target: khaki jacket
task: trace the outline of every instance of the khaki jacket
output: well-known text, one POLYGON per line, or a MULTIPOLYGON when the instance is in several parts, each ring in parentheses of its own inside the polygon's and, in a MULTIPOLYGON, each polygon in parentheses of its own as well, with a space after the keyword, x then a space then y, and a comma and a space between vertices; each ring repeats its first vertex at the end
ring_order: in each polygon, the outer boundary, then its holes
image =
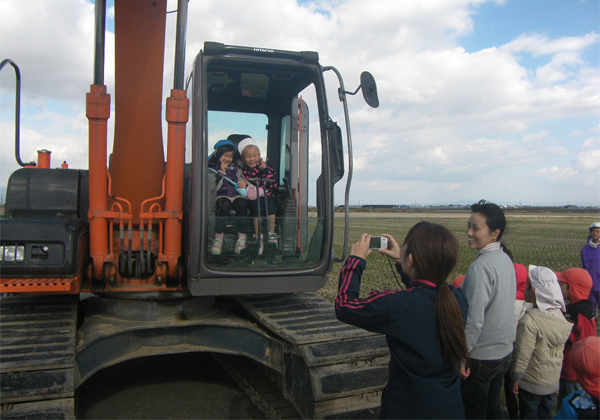
POLYGON ((564 345, 568 338, 573 325, 567 321, 559 309, 543 311, 537 308, 532 308, 527 311, 518 324, 515 346, 510 374, 511 380, 520 382, 519 387, 537 395, 547 395, 556 392, 559 387, 560 372, 562 366, 564 345))

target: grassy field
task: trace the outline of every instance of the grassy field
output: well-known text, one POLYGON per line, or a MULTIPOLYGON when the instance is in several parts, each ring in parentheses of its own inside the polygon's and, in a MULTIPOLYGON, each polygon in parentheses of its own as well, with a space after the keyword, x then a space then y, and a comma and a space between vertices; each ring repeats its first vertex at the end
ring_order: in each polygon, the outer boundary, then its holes
MULTIPOLYGON (((585 244, 588 234, 588 227, 594 222, 600 220, 599 213, 516 213, 507 212, 508 228, 502 239, 513 254, 515 262, 526 265, 531 264, 545 266, 557 271, 562 271, 571 267, 580 267, 580 250, 585 244)), ((444 225, 455 234, 460 246, 460 260, 450 280, 465 273, 476 256, 476 252, 469 249, 467 245, 466 230, 467 221, 470 213, 465 211, 430 213, 351 213, 350 221, 348 253, 352 243, 356 241, 362 233, 366 232, 375 235, 386 233, 391 234, 401 244, 409 229, 416 223, 423 220, 444 225)), ((398 288, 387 259, 374 252, 367 258, 367 268, 364 274, 360 293, 366 295, 373 289, 398 288)), ((342 263, 335 263, 329 280, 319 293, 332 302, 336 295, 338 278, 342 263)), ((344 225, 343 214, 336 213, 334 248, 336 256, 341 256, 343 249, 344 225)))

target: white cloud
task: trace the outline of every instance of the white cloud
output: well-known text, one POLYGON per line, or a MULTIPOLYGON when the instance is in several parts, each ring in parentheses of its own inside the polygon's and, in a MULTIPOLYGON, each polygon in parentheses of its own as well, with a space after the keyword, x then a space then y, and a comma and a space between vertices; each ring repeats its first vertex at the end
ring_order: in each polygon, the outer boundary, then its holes
POLYGON ((593 137, 591 138, 587 138, 581 145, 582 148, 587 148, 600 147, 600 137, 593 137))
POLYGON ((600 135, 600 123, 599 125, 591 128, 587 130, 575 130, 569 134, 569 137, 574 137, 590 135, 595 136, 600 135))
POLYGON ((533 173, 533 175, 537 175, 548 179, 552 181, 562 181, 567 180, 577 175, 577 171, 569 167, 565 167, 561 168, 556 166, 552 167, 545 167, 533 173))
POLYGON ((565 52, 573 52, 578 54, 584 49, 598 43, 600 35, 594 32, 578 37, 565 37, 558 39, 554 39, 550 38, 544 34, 522 34, 514 40, 506 44, 502 48, 516 53, 523 52, 529 52, 535 56, 559 54, 565 52))
POLYGON ((580 153, 577 157, 576 167, 584 172, 588 172, 591 174, 596 176, 597 178, 600 177, 600 149, 580 153))
MULTIPOLYGON (((599 47, 600 35, 588 31, 577 36, 561 37, 551 33, 524 33, 508 43, 469 53, 456 41, 474 31, 477 7, 486 0, 403 1, 377 0, 377 7, 365 0, 330 1, 318 0, 301 6, 294 0, 223 0, 219 1, 195 0, 189 3, 186 67, 188 71, 205 40, 278 49, 319 51, 322 65, 335 65, 343 74, 347 90, 355 90, 362 70, 369 70, 377 79, 381 106, 374 110, 363 104, 360 96, 349 99, 354 145, 354 180, 351 201, 368 200, 375 188, 402 192, 397 201, 443 202, 488 197, 493 189, 498 201, 542 201, 562 188, 569 202, 587 199, 587 192, 576 186, 599 180, 593 176, 599 140, 600 72, 582 58, 587 50, 599 47), (543 66, 527 68, 524 56, 543 57, 543 66)), ((71 167, 87 167, 87 120, 85 116, 85 94, 92 82, 93 50, 93 5, 86 0, 22 1, 0 0, 0 36, 3 55, 15 60, 23 73, 23 95, 22 158, 33 159, 38 146, 53 150, 53 162, 68 161, 71 167)), ((0 121, 4 144, 11 144, 14 76, 5 70, 0 75, 0 121)), ((175 15, 167 16, 164 95, 171 89, 175 15)), ((343 128, 335 75, 326 73, 330 111, 343 128)), ((109 92, 113 92, 114 37, 107 33, 106 76, 109 92)), ((7 176, 15 167, 13 153, 5 153, 1 158, 0 183, 5 185, 7 176)), ((336 188, 336 201, 342 202, 343 188, 336 188)), ((169 0, 168 10, 175 9, 175 1, 169 0)))
POLYGON ((548 130, 544 130, 542 131, 537 133, 527 134, 523 137, 523 142, 526 143, 536 143, 547 138, 550 134, 548 130))
MULTIPOLYGON (((92 82, 94 17, 93 4, 83 0, 54 0, 50 2, 44 1, 16 2, 12 1, 0 1, 0 39, 4 40, 2 44, 2 55, 12 59, 20 67, 22 78, 22 92, 33 98, 50 97, 56 100, 79 100, 92 82)), ((6 85, 3 73, 2 86, 6 85)))

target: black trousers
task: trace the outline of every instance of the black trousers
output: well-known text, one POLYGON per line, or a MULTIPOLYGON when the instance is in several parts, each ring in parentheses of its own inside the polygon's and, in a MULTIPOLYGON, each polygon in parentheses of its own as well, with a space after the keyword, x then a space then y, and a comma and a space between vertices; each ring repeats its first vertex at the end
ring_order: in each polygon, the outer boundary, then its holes
POLYGON ((512 382, 509 376, 509 371, 505 372, 504 383, 504 388, 506 400, 507 409, 509 418, 514 420, 519 419, 519 408, 517 396, 513 393, 512 388, 512 382))
POLYGON ((231 199, 227 197, 219 197, 216 201, 216 212, 215 233, 220 234, 224 232, 225 225, 233 219, 235 219, 238 233, 246 233, 247 229, 246 228, 248 221, 248 213, 246 199, 238 197, 231 201, 231 199), (235 216, 232 216, 231 211, 235 210, 235 216))
POLYGON ((504 358, 497 360, 479 360, 470 358, 467 365, 470 369, 470 373, 469 377, 461 382, 461 391, 467 419, 502 419, 500 403, 500 396, 505 373, 510 367, 512 353, 504 358))

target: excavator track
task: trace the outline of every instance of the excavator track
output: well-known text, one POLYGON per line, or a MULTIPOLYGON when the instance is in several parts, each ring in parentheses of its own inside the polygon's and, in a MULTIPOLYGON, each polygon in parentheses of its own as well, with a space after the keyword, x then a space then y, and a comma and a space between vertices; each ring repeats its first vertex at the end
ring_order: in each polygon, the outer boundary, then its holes
POLYGON ((17 296, 3 295, 0 299, 0 344, 1 418, 6 419, 71 419, 75 417, 74 387, 75 381, 75 339, 78 296, 17 296))
MULTIPOLYGON (((238 297, 238 302, 267 329, 287 342, 288 349, 285 353, 281 377, 281 393, 294 407, 302 418, 378 418, 381 394, 388 377, 389 353, 385 337, 343 323, 337 320, 332 304, 314 292, 278 295, 238 297)), ((276 413, 275 418, 287 418, 276 413)))
MULTIPOLYGON (((281 295, 238 297, 237 301, 254 319, 255 326, 275 337, 270 349, 281 355, 272 359, 270 368, 242 356, 227 354, 214 355, 267 418, 293 419, 298 418, 374 418, 378 416, 381 394, 387 380, 389 355, 385 337, 350 326, 338 321, 331 303, 313 292, 281 295)), ((78 296, 5 296, 0 300, 0 367, 2 419, 40 418, 45 419, 70 419, 76 416, 74 391, 79 381, 75 360, 78 296)))
POLYGON ((291 403, 283 396, 281 388, 281 381, 266 372, 266 368, 256 362, 241 356, 235 356, 213 353, 213 356, 221 366, 235 382, 239 385, 241 389, 257 408, 264 414, 267 419, 301 419, 301 416, 291 403))

